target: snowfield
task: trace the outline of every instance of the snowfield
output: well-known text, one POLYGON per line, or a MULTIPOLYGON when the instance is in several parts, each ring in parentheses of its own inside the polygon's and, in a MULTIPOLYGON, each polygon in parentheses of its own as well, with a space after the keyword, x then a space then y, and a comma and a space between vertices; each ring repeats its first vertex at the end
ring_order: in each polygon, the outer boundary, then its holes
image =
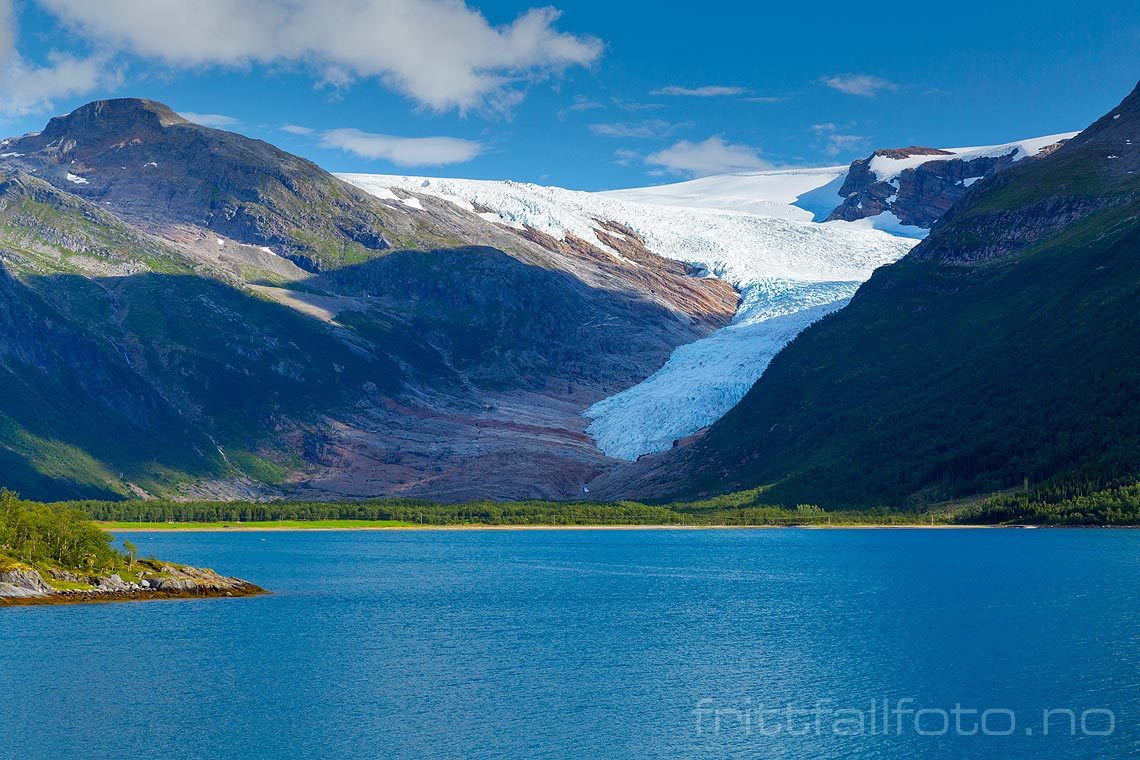
POLYGON ((604 192, 599 194, 615 199, 691 209, 700 208, 741 212, 809 221, 818 216, 825 216, 842 201, 837 191, 846 176, 849 167, 845 166, 719 175, 666 185, 604 192), (820 202, 814 204, 810 201, 822 189, 820 202))
POLYGON ((392 188, 443 198, 490 221, 516 228, 528 226, 561 239, 570 233, 610 251, 594 232, 600 221, 617 221, 638 233, 654 253, 704 268, 712 276, 724 278, 741 292, 741 302, 732 324, 703 339, 676 349, 666 364, 646 380, 592 406, 584 413, 592 420, 587 431, 606 455, 632 460, 646 453, 661 451, 717 420, 742 398, 778 351, 808 325, 843 305, 876 267, 900 259, 917 241, 874 229, 868 222, 819 224, 810 220, 840 204, 836 191, 846 173, 845 167, 725 175, 652 188, 593 193, 523 183, 386 175, 342 174, 341 178, 388 202, 401 203, 392 188))

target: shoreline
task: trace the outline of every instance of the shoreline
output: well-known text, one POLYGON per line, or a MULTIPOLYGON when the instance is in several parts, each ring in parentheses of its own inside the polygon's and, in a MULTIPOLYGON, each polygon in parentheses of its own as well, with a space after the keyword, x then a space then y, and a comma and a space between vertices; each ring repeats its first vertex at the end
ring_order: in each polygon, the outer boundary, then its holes
POLYGON ((459 524, 449 525, 370 526, 366 525, 328 526, 281 526, 233 523, 228 525, 204 524, 200 527, 182 523, 164 527, 139 527, 114 523, 98 523, 99 527, 110 532, 135 533, 174 533, 187 532, 212 533, 255 532, 328 532, 351 531, 511 531, 556 530, 560 531, 579 530, 588 531, 699 530, 761 530, 784 529, 840 530, 897 529, 922 530, 1028 529, 1066 527, 1105 527, 1101 526, 1064 526, 957 524, 886 524, 784 525, 775 524, 753 525, 706 525, 638 524, 609 525, 605 524, 561 525, 550 524, 500 525, 459 524))
POLYGON ((58 591, 54 593, 34 596, 0 597, 0 607, 57 605, 80 604, 105 604, 127 602, 167 601, 201 599, 246 598, 270 594, 268 590, 250 583, 243 583, 228 588, 185 590, 144 589, 121 591, 58 591))

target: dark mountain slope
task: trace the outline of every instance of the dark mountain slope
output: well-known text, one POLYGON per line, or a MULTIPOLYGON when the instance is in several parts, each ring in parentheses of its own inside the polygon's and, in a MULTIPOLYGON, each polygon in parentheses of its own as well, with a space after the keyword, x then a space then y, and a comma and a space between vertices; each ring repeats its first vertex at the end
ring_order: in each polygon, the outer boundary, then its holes
POLYGON ((846 308, 806 330, 777 357, 742 402, 695 445, 664 460, 647 480, 661 491, 703 493, 772 485, 762 498, 790 503, 809 501, 827 505, 920 503, 1003 488, 1029 481, 1098 486, 1140 477, 1140 150, 1140 87, 1118 107, 1048 157, 1019 163, 976 184, 908 257, 875 273, 846 308))
POLYGON ((140 483, 149 488, 171 487, 180 477, 220 477, 227 469, 208 437, 195 429, 153 388, 140 378, 110 342, 88 333, 16 279, 0 264, 0 423, 0 473, 7 484, 55 499, 102 493, 110 495, 130 494, 129 483, 140 483))
POLYGON ((268 494, 371 495, 399 492, 449 497, 570 496, 608 464, 584 434, 584 407, 651 374, 677 345, 699 338, 729 320, 737 300, 732 288, 651 253, 633 236, 623 237, 622 257, 583 243, 555 241, 498 227, 451 203, 405 193, 380 200, 267 143, 195 125, 154 101, 127 99, 92 103, 49 123, 44 132, 4 142, 0 159, 0 262, 21 302, 39 306, 0 314, 0 347, 25 333, 53 358, 28 364, 23 349, 8 351, 5 368, 27 385, 26 392, 0 394, 4 427, 0 482, 33 496, 122 493, 134 486, 153 493, 227 496, 268 494), (89 346, 108 367, 95 372, 64 344, 89 346))

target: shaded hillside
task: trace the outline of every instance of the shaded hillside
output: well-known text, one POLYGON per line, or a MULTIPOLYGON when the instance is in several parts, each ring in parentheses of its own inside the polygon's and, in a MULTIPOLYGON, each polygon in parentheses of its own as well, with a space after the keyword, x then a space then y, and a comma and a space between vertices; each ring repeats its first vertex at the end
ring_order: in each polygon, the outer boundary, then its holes
POLYGON ((777 357, 743 401, 694 446, 665 459, 641 485, 661 491, 700 493, 772 485, 763 498, 788 503, 804 501, 830 505, 925 502, 1030 483, 1050 482, 1076 491, 1140 478, 1140 137, 1140 87, 1119 106, 1055 152, 1037 161, 1024 161, 975 184, 921 245, 898 263, 878 270, 847 308, 807 329, 777 357))
POLYGON ((218 477, 227 470, 207 436, 193 429, 156 390, 139 377, 112 343, 91 335, 14 278, 0 265, 0 384, 4 388, 0 406, 0 470, 4 481, 49 498, 64 498, 87 494, 128 495, 132 481, 156 489, 173 486, 181 476, 218 477))
POLYGON ((0 483, 37 498, 134 493, 231 497, 303 492, 318 496, 423 493, 447 497, 566 496, 605 467, 605 457, 590 445, 580 413, 587 405, 653 372, 677 345, 699 338, 729 320, 737 299, 732 288, 624 240, 622 254, 519 234, 450 203, 405 192, 378 199, 267 143, 190 123, 159 102, 127 99, 94 102, 50 122, 43 132, 4 142, 0 165, 0 269, 10 301, 0 313, 0 369, 21 385, 0 397, 0 483))

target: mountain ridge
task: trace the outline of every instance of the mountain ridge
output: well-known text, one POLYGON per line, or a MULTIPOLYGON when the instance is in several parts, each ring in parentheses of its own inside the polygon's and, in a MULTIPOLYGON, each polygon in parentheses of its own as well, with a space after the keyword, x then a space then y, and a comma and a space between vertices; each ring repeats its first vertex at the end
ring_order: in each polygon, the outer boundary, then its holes
POLYGON ((4 314, 10 350, 0 350, 0 369, 29 387, 54 389, 37 401, 0 398, 5 476, 29 496, 138 494, 254 497, 297 492, 328 498, 388 492, 460 497, 570 496, 608 464, 585 437, 579 410, 652 371, 675 348, 727 322, 737 302, 731 287, 654 254, 615 228, 610 233, 626 253, 524 238, 438 199, 405 192, 381 200, 259 140, 191 124, 154 100, 122 99, 92 103, 49 123, 43 132, 6 141, 0 161, 0 266, 19 302, 41 305, 4 314), (8 322, 16 319, 50 345, 55 325, 110 364, 98 393, 115 403, 73 426, 38 424, 35 406, 64 409, 90 404, 91 389, 70 381, 83 365, 74 353, 58 357, 49 369, 63 384, 51 384, 8 322), (164 413, 142 425, 125 398, 143 396, 164 413), (120 450, 94 433, 102 427, 139 446, 120 450), (148 445, 165 434, 176 453, 147 456, 148 445), (64 449, 84 472, 56 467, 64 449), (536 474, 528 459, 547 462, 536 474))
MULTIPOLYGON (((295 495, 321 499, 391 494, 440 498, 567 498, 627 471, 608 453, 629 458, 685 440, 732 407, 779 348, 809 324, 840 307, 873 268, 900 257, 913 243, 855 223, 813 224, 806 206, 837 190, 839 174, 827 168, 760 180, 768 189, 742 200, 731 179, 709 179, 727 192, 692 210, 682 193, 648 205, 633 191, 591 194, 503 182, 518 198, 459 180, 335 175, 261 141, 193 124, 155 100, 122 99, 94 102, 50 121, 43 132, 5 141, 0 170, 0 263, 13 304, 0 322, 24 321, 0 349, 0 371, 40 393, 0 401, 0 456, 26 493, 213 497, 295 495), (713 391, 695 418, 670 403, 703 385, 713 391), (62 423, 67 408, 97 402, 73 431, 62 423), (86 361, 100 368, 95 387, 71 377, 86 361), (100 429, 116 430, 123 447, 99 439, 100 429), (64 353, 31 353, 36 340, 64 353), (61 412, 36 420, 37 404, 61 412), (705 349, 721 351, 710 365, 705 349)), ((920 149, 877 151, 872 159, 915 160, 920 149)), ((1024 162, 963 188, 967 196, 1024 162)))

